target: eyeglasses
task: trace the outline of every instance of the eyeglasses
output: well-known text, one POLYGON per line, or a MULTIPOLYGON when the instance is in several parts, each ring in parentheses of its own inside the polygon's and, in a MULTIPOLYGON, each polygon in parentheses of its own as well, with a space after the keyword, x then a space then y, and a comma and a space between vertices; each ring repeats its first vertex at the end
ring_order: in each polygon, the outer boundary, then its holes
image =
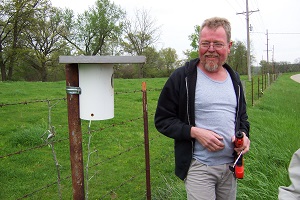
POLYGON ((215 42, 201 42, 200 45, 201 48, 205 49, 209 49, 211 45, 212 45, 215 50, 221 50, 223 49, 225 45, 223 43, 215 42))

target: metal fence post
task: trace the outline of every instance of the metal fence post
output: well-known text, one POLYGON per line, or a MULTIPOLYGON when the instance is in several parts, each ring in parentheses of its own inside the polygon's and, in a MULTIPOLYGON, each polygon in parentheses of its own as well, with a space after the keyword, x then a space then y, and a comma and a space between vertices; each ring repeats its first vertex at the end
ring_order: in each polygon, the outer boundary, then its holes
POLYGON ((82 142, 82 138, 81 123, 79 113, 79 93, 80 95, 79 83, 78 64, 65 64, 66 72, 66 79, 67 93, 68 115, 69 135, 70 147, 70 151, 71 171, 72 175, 73 197, 74 200, 81 200, 85 199, 84 188, 84 178, 83 163, 82 142))
POLYGON ((148 123, 148 116, 147 99, 146 82, 142 82, 143 101, 143 109, 144 127, 144 139, 145 153, 145 157, 146 175, 146 192, 147 200, 151 200, 151 190, 150 171, 150 163, 149 146, 149 142, 148 123))

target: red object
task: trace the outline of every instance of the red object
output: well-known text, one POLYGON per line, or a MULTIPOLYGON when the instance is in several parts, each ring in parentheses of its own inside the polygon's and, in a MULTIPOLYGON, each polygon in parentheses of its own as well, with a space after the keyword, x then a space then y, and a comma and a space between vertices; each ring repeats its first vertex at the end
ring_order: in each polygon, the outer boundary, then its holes
MULTIPOLYGON (((244 166, 243 155, 241 155, 238 160, 235 166, 235 174, 236 178, 241 179, 243 179, 244 175, 244 166)), ((244 134, 242 132, 238 131, 235 136, 235 141, 234 143, 236 148, 242 147, 243 145, 243 140, 244 134)), ((236 152, 236 154, 236 159, 238 156, 236 152)))

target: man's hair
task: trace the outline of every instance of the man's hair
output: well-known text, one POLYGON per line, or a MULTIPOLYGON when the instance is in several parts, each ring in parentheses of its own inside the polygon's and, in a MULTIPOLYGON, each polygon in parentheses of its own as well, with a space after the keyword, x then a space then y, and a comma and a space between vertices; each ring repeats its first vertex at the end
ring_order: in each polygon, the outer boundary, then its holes
POLYGON ((212 18, 207 19, 203 22, 201 27, 200 28, 200 34, 204 27, 207 27, 211 29, 216 29, 221 26, 222 27, 223 27, 226 33, 227 37, 227 42, 229 43, 231 40, 231 26, 229 21, 225 18, 216 17, 212 17, 212 18))

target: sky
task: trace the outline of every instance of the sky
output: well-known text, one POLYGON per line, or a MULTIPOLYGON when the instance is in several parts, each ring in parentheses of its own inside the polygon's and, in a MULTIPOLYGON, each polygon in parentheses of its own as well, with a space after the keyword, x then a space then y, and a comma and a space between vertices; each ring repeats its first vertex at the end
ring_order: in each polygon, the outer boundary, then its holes
MULTIPOLYGON (((180 1, 168 0, 109 0, 124 9, 129 16, 133 16, 136 10, 144 9, 149 12, 150 17, 154 20, 157 27, 160 27, 160 39, 157 45, 158 50, 162 48, 174 48, 179 56, 179 58, 184 58, 182 52, 191 49, 190 42, 188 36, 194 33, 194 26, 201 25, 204 20, 208 18, 217 16, 226 18, 231 22, 232 30, 232 40, 244 42, 247 47, 247 34, 246 15, 238 13, 246 13, 246 0, 216 0, 208 1, 184 0, 180 1)), ((300 5, 300 0, 287 0, 283 1, 265 0, 248 0, 249 19, 249 23, 252 28, 250 32, 251 48, 250 46, 251 54, 255 56, 255 60, 254 65, 258 65, 261 60, 280 62, 286 62, 295 63, 296 59, 300 60, 300 15, 299 11, 300 5)), ((96 0, 51 0, 53 6, 72 9, 76 13, 82 13, 90 7, 94 6, 96 0)))

